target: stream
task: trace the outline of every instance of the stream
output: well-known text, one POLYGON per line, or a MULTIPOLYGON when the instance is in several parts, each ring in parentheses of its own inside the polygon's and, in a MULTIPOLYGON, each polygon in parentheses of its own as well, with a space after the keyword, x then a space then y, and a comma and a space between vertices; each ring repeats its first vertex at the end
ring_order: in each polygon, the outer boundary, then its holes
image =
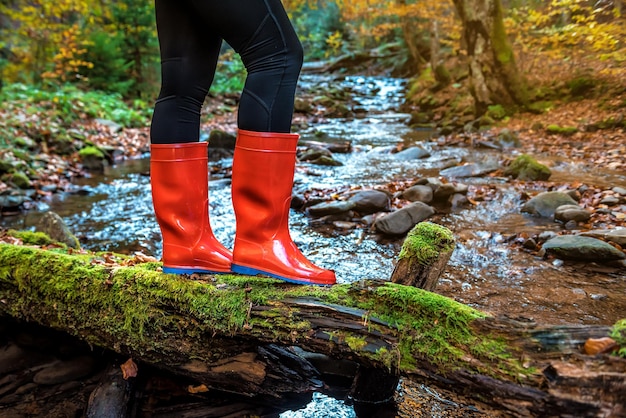
MULTIPOLYGON (((501 178, 472 177, 458 180, 469 185, 495 184, 496 196, 476 204, 439 208, 431 220, 452 229, 457 239, 456 248, 439 283, 438 292, 486 312, 550 324, 612 324, 626 314, 626 283, 623 270, 596 265, 578 265, 543 259, 512 246, 506 237, 523 232, 532 234, 544 231, 559 231, 562 227, 551 220, 535 218, 520 213, 522 188, 501 178)), ((365 188, 384 185, 391 182, 439 176, 440 170, 464 162, 499 162, 506 153, 513 154, 518 150, 501 151, 490 149, 439 147, 431 132, 411 129, 406 125, 410 115, 396 112, 403 100, 405 81, 391 78, 350 76, 337 79, 316 75, 303 75, 300 82, 301 89, 333 84, 350 90, 365 115, 347 119, 324 119, 310 124, 300 131, 301 139, 332 142, 351 141, 353 150, 349 153, 333 155, 343 166, 329 167, 299 163, 295 175, 295 190, 336 189, 357 186, 365 188), (431 157, 403 162, 386 151, 399 145, 419 144, 431 152, 431 157)), ((29 228, 46 209, 58 213, 80 240, 85 249, 131 253, 137 251, 158 257, 161 249, 160 232, 153 213, 150 190, 148 156, 110 167, 101 175, 94 175, 78 182, 81 193, 58 195, 40 204, 39 210, 21 216, 1 219, 4 227, 29 228)), ((368 279, 389 279, 403 239, 381 237, 364 228, 341 230, 317 223, 303 212, 292 210, 290 220, 292 237, 304 254, 316 264, 335 270, 339 283, 345 283, 368 279)), ((211 163, 220 168, 210 181, 210 219, 214 232, 226 247, 232 247, 235 230, 229 179, 219 174, 231 166, 230 158, 211 163)), ((565 183, 575 180, 592 185, 626 185, 626 175, 601 168, 586 171, 572 162, 555 159, 550 166, 553 174, 550 182, 565 183)), ((355 417, 355 410, 341 399, 318 393, 304 409, 283 412, 280 417, 355 417)))

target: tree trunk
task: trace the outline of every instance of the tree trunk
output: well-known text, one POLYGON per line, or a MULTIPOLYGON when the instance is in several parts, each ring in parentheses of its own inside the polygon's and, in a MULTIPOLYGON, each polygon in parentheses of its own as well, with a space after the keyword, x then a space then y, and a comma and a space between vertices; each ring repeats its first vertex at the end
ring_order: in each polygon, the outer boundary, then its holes
POLYGON ((397 0, 397 4, 405 11, 399 13, 400 23, 403 39, 407 47, 411 60, 411 68, 417 74, 419 70, 427 61, 420 50, 423 45, 420 45, 420 33, 419 28, 414 19, 406 14, 407 5, 406 0, 397 0))
POLYGON ((475 104, 475 111, 478 116, 484 114, 490 105, 499 104, 506 105, 523 104, 527 103, 527 93, 525 84, 517 68, 512 49, 508 41, 503 21, 502 5, 500 0, 454 0, 455 7, 462 22, 463 29, 462 41, 467 51, 469 63, 470 85, 475 104))
MULTIPOLYGON (((366 370, 360 380, 400 374, 486 402, 518 415, 618 416, 626 411, 626 360, 610 355, 586 356, 579 353, 579 346, 587 337, 605 337, 609 327, 544 327, 494 318, 447 298, 419 289, 381 281, 327 287, 297 286, 271 279, 240 276, 204 276, 193 279, 160 273, 161 264, 115 254, 96 254, 56 248, 46 249, 0 243, 0 314, 62 330, 90 343, 182 375, 189 376, 210 387, 248 395, 263 394, 279 398, 289 394, 314 390, 320 386, 317 370, 291 347, 357 363, 366 370)), ((372 385, 365 385, 354 391, 355 396, 371 396, 372 385)))

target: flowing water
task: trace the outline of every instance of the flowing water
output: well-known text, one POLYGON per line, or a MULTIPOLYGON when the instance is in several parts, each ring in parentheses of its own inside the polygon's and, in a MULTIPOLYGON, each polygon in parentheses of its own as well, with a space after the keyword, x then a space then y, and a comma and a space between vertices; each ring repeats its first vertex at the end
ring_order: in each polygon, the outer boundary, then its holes
MULTIPOLYGON (((558 231, 560 227, 552 221, 520 215, 522 189, 503 179, 479 177, 461 180, 469 184, 495 184, 496 198, 474 205, 440 209, 433 220, 451 229, 457 238, 457 246, 437 289, 440 293, 488 312, 526 318, 542 323, 595 324, 609 325, 626 314, 626 282, 623 271, 594 265, 584 267, 545 260, 511 246, 505 237, 522 232, 558 231)), ((463 161, 497 162, 503 155, 500 151, 436 146, 430 132, 412 130, 405 124, 410 116, 396 111, 402 102, 405 84, 404 80, 376 77, 348 77, 336 79, 320 76, 303 76, 300 88, 334 84, 350 89, 359 107, 365 110, 365 116, 352 119, 330 119, 310 124, 300 133, 303 140, 350 141, 353 147, 352 153, 334 155, 344 166, 326 167, 298 164, 295 179, 295 190, 346 188, 350 186, 381 186, 393 181, 438 176, 440 170, 463 161), (418 143, 431 150, 431 157, 409 162, 396 160, 387 150, 400 144, 409 145, 418 143)), ((108 169, 104 174, 81 180, 79 184, 86 193, 57 196, 41 205, 41 210, 51 210, 59 213, 87 249, 126 252, 140 251, 157 257, 160 252, 160 233, 152 212, 147 156, 108 169)), ((290 220, 293 239, 313 262, 336 271, 339 282, 346 283, 371 278, 389 278, 402 241, 377 236, 364 229, 340 231, 318 225, 304 214, 292 211, 290 220)), ((229 180, 217 174, 210 182, 210 203, 211 223, 215 233, 226 247, 232 247, 235 229, 229 180)), ((553 163, 553 181, 569 182, 575 179, 593 185, 625 185, 626 177, 622 173, 589 169, 563 161, 553 163)), ((355 416, 354 410, 339 400, 317 393, 305 411, 284 412, 283 417, 355 416)), ((20 227, 31 225, 39 214, 35 211, 25 216, 4 221, 5 226, 20 227)), ((211 163, 218 167, 228 168, 232 161, 226 159, 211 163)))

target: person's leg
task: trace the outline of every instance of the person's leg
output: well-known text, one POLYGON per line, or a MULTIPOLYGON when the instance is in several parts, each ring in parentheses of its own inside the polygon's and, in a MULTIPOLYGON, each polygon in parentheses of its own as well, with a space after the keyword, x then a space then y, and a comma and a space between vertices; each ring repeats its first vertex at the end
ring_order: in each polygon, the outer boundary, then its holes
POLYGON ((219 35, 211 31, 190 2, 183 0, 155 0, 155 6, 157 27, 161 57, 161 72, 162 78, 160 94, 155 104, 150 133, 152 144, 196 142, 199 140, 200 116, 203 103, 213 80, 222 40, 219 35))
POLYGON ((293 112, 294 96, 303 58, 302 46, 280 0, 239 0, 235 1, 219 0, 192 0, 199 14, 207 24, 207 29, 219 34, 240 55, 248 73, 239 105, 238 116, 238 128, 247 130, 266 132, 280 132, 285 133, 290 131, 293 112))
POLYGON ((163 270, 167 273, 230 273, 232 254, 218 242, 213 233, 209 223, 207 142, 199 142, 200 111, 213 78, 221 41, 219 37, 203 30, 204 26, 192 8, 186 6, 184 1, 156 0, 157 26, 162 58, 162 88, 155 107, 151 130, 151 152, 150 169, 153 203, 163 240, 163 270))

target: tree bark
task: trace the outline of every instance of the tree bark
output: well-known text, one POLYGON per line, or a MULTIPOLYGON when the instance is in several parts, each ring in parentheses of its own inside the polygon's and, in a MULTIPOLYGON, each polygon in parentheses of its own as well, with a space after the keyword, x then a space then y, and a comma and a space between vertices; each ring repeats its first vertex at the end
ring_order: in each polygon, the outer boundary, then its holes
MULTIPOLYGON (((341 360, 349 360, 370 371, 364 376, 378 375, 375 370, 396 373, 478 399, 520 415, 618 416, 626 410, 626 360, 611 355, 587 356, 580 354, 578 345, 588 337, 607 336, 609 327, 545 327, 495 318, 444 297, 423 290, 382 281, 333 286, 328 288, 290 285, 273 279, 231 276, 188 278, 160 273, 160 263, 143 263, 137 257, 46 249, 0 243, 0 314, 62 330, 90 343, 182 375, 189 376, 210 387, 248 395, 264 394, 278 398, 314 390, 321 384, 317 370, 291 347, 341 360)), ((354 394, 365 394, 370 388, 361 386, 354 394)))
POLYGON ((498 104, 505 105, 524 104, 528 101, 525 83, 516 66, 514 55, 505 31, 501 1, 497 0, 480 1, 476 0, 453 0, 463 26, 462 39, 463 45, 467 51, 469 62, 470 85, 475 104, 476 115, 483 115, 490 105, 498 104))

